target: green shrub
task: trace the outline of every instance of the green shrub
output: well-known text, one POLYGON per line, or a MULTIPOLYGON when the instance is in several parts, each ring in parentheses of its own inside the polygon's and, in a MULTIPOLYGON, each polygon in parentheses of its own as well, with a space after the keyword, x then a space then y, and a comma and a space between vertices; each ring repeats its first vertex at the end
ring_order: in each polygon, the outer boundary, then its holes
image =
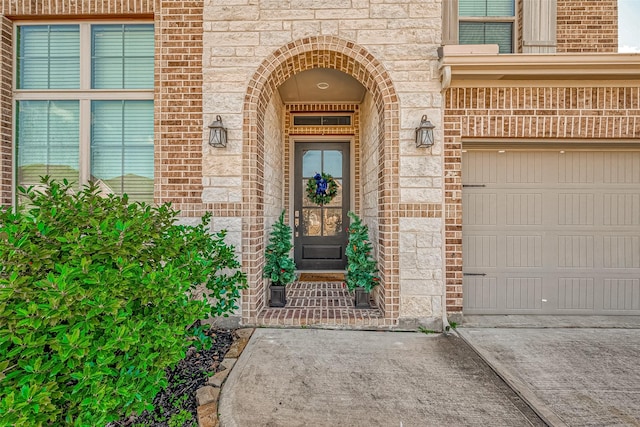
POLYGON ((291 228, 284 222, 284 217, 285 211, 283 210, 279 218, 273 225, 273 229, 270 235, 269 243, 265 251, 265 256, 264 277, 270 279, 272 285, 279 286, 285 286, 295 281, 296 277, 295 273, 296 267, 294 260, 290 257, 290 252, 293 246, 291 242, 292 236, 291 228))
POLYGON ((211 235, 208 230, 209 215, 197 226, 175 225, 177 213, 167 205, 155 207, 143 204, 128 204, 126 196, 100 197, 97 186, 89 186, 74 195, 66 181, 61 184, 45 178, 46 191, 19 190, 28 207, 0 210, 0 380, 0 425, 101 425, 151 407, 152 398, 167 384, 164 372, 183 358, 189 345, 206 340, 197 320, 226 314, 233 310, 246 281, 231 247, 224 242, 225 232, 211 235), (191 297, 195 286, 205 284, 213 305, 191 297))
POLYGON ((347 258, 347 265, 346 282, 348 289, 352 291, 358 287, 362 287, 366 292, 370 292, 375 286, 379 284, 378 271, 375 261, 372 256, 372 245, 369 240, 368 231, 368 227, 362 223, 360 218, 354 212, 348 212, 348 215, 351 220, 348 230, 348 241, 345 253, 347 258))

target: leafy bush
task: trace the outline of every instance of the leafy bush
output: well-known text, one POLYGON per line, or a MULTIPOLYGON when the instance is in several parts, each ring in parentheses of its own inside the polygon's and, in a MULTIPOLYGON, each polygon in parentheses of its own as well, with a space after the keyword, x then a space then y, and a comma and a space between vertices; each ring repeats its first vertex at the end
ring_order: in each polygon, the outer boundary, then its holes
POLYGON ((295 271, 296 267, 294 261, 290 256, 290 252, 293 246, 291 242, 292 236, 291 228, 284 222, 284 217, 285 211, 283 210, 278 220, 274 223, 272 232, 271 232, 268 246, 266 247, 265 256, 264 277, 271 280, 272 285, 280 286, 284 286, 296 280, 295 271))
POLYGON ((369 240, 368 231, 368 227, 362 223, 360 218, 354 212, 348 212, 351 222, 348 231, 348 241, 345 253, 347 258, 347 266, 346 281, 348 289, 352 291, 357 287, 362 287, 366 292, 370 292, 375 286, 379 284, 379 279, 377 276, 378 270, 376 266, 376 262, 372 257, 372 245, 369 240))
POLYGON ((188 347, 199 341, 206 345, 199 320, 211 315, 226 315, 233 310, 246 281, 231 247, 224 243, 225 232, 211 235, 208 230, 209 215, 197 226, 175 225, 177 213, 167 205, 155 207, 143 204, 128 204, 126 196, 101 197, 97 186, 89 186, 74 195, 68 182, 58 183, 45 178, 46 191, 20 190, 21 196, 27 199, 27 208, 5 209, 0 212, 0 355, 0 425, 100 425, 149 408, 156 393, 166 385, 165 370, 183 358, 188 347), (212 304, 191 297, 195 286, 205 284, 212 304))

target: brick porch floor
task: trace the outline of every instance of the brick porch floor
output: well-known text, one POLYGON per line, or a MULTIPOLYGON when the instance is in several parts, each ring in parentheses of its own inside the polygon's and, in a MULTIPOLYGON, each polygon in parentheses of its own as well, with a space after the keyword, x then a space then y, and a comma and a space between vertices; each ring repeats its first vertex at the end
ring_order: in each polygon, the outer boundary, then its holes
POLYGON ((328 328, 363 329, 387 329, 394 325, 390 319, 385 319, 381 311, 377 308, 367 309, 355 309, 353 295, 343 286, 342 282, 296 282, 287 287, 287 305, 283 308, 266 308, 258 315, 257 324, 263 326, 288 326, 299 327, 306 326, 328 328))

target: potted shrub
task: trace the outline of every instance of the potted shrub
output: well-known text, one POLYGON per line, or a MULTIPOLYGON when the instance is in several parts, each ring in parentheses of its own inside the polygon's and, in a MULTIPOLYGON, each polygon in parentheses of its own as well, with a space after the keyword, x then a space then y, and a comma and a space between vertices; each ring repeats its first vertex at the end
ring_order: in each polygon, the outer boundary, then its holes
POLYGON ((294 262, 290 255, 292 247, 292 234, 291 229, 288 225, 284 223, 284 217, 285 211, 283 210, 278 220, 273 226, 268 245, 266 248, 265 256, 264 277, 270 279, 270 307, 284 307, 286 304, 286 286, 296 280, 295 272, 296 267, 294 262))
POLYGON ((348 229, 348 242, 346 250, 347 264, 346 283, 349 290, 355 292, 355 304, 356 308, 370 308, 369 295, 372 289, 379 284, 378 271, 375 261, 372 256, 372 246, 368 234, 368 227, 362 223, 360 218, 354 212, 349 212, 348 215, 351 219, 351 223, 348 229))

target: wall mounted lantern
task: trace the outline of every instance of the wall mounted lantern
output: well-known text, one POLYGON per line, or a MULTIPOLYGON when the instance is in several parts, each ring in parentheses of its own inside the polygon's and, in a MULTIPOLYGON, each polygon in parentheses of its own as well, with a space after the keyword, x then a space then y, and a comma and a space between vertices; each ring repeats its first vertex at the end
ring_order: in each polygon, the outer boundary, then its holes
POLYGON ((419 127, 415 129, 416 137, 416 148, 426 148, 431 147, 434 143, 434 136, 433 131, 435 127, 432 123, 428 120, 426 115, 423 115, 419 127))
POLYGON ((227 146, 227 129, 223 126, 221 116, 217 115, 215 120, 208 126, 210 131, 209 140, 209 144, 214 147, 219 148, 223 148, 227 146))

